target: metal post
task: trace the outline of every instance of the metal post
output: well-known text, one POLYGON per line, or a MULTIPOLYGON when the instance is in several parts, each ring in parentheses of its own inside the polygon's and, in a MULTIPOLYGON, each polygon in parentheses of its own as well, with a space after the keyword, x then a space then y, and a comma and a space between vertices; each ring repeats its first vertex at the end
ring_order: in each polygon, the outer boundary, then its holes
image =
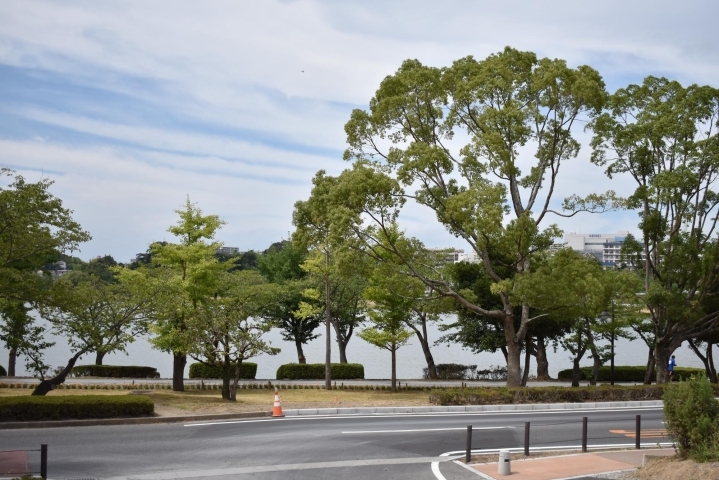
POLYGON ((611 343, 611 352, 610 375, 610 384, 614 386, 614 363, 615 365, 614 356, 614 344, 615 340, 614 319, 614 302, 612 299, 611 309, 612 307, 611 318, 611 335, 610 339, 611 343))
POLYGON ((529 452, 530 432, 530 422, 525 422, 524 443, 524 454, 525 456, 529 456, 529 452))
POLYGON ((582 452, 587 452, 587 445, 588 417, 583 417, 582 428, 582 452))
POLYGON ((466 449, 466 463, 469 463, 471 459, 472 437, 472 425, 468 425, 467 428, 466 449))
POLYGON ((40 475, 43 479, 47 480, 47 444, 41 444, 40 457, 41 455, 41 466, 40 475))
POLYGON ((641 439, 641 415, 636 415, 636 422, 635 441, 635 445, 636 449, 640 449, 641 447, 640 441, 641 439))

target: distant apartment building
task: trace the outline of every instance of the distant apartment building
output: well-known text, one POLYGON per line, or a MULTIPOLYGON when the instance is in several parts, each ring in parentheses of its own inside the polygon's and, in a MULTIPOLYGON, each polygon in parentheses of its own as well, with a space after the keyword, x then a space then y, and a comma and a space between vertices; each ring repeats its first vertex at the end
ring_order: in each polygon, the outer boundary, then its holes
POLYGON ((613 268, 623 263, 630 267, 633 267, 633 262, 621 258, 621 251, 622 245, 629 234, 629 231, 617 231, 619 232, 608 234, 589 234, 571 233, 565 234, 562 245, 555 244, 553 249, 565 247, 594 256, 605 268, 613 268))
POLYGON ((49 271, 53 277, 57 278, 67 274, 73 270, 67 269, 67 263, 64 261, 58 261, 51 265, 49 271))
POLYGON ((427 248, 428 252, 436 254, 436 261, 438 265, 442 265, 461 262, 478 263, 478 257, 474 251, 467 253, 462 249, 446 248, 427 248))
POLYGON ((235 255, 239 253, 239 248, 237 247, 228 247, 224 246, 217 249, 216 249, 215 253, 219 255, 226 256, 230 256, 235 255))

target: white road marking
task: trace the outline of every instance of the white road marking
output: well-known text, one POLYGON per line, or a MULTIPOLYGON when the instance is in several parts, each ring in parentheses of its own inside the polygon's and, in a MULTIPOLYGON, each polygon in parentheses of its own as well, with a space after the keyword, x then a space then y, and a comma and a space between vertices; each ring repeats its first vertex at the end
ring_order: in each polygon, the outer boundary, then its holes
MULTIPOLYGON (((458 430, 466 430, 466 427, 454 427, 452 428, 444 428, 422 429, 411 429, 389 430, 360 431, 346 431, 340 432, 343 434, 367 434, 390 433, 399 433, 422 432, 447 431, 458 430)), ((498 427, 473 427, 473 430, 489 430, 512 429, 517 428, 513 426, 500 426, 498 427)))
POLYGON ((512 415, 549 414, 584 413, 607 412, 614 412, 626 410, 636 411, 655 410, 663 410, 663 407, 616 407, 618 408, 595 409, 580 410, 572 409, 540 410, 522 410, 505 412, 501 411, 479 412, 447 412, 419 414, 415 413, 373 414, 356 414, 322 415, 292 416, 280 418, 266 418, 255 420, 247 420, 207 422, 202 422, 185 424, 184 427, 201 426, 206 426, 230 424, 294 421, 300 421, 334 419, 379 418, 424 417, 450 417, 467 416, 512 415))

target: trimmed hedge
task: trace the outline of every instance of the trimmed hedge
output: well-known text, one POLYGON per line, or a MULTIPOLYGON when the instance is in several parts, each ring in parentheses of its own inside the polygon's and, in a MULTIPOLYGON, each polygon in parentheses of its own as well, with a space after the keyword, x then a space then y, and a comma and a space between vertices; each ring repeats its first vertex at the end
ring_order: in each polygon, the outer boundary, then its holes
MULTIPOLYGON (((193 379, 197 378, 208 379, 218 379, 222 378, 222 365, 207 365, 198 362, 190 365, 189 374, 189 378, 193 379)), ((240 367, 240 379, 256 379, 257 364, 250 362, 243 362, 240 367)), ((233 374, 236 364, 232 363, 231 366, 233 374)))
POLYGON ((149 397, 136 395, 99 395, 97 396, 24 396, 0 397, 0 422, 46 420, 128 417, 149 416, 154 414, 154 403, 149 397))
POLYGON ((88 376, 110 378, 161 378, 155 367, 139 366, 123 366, 101 365, 80 365, 73 368, 71 374, 77 377, 84 377, 88 376))
MULTIPOLYGON (((646 366, 615 366, 614 376, 614 380, 618 382, 643 382, 646 371, 646 366)), ((704 369, 698 368, 678 367, 674 369, 675 374, 673 378, 687 380, 693 375, 704 373, 704 369)), ((598 380, 602 382, 606 382, 610 381, 610 366, 600 366, 598 380)), ((565 381, 572 381, 573 369, 567 369, 558 372, 558 380, 565 381)), ((592 367, 580 367, 580 380, 590 380, 592 377, 592 367)))
MULTIPOLYGON (((316 380, 325 378, 325 364, 306 364, 290 363, 279 366, 276 375, 276 379, 287 379, 292 380, 301 379, 316 380)), ((331 366, 331 375, 333 380, 364 379, 364 368, 362 364, 352 363, 333 363, 331 366)))
MULTIPOLYGON (((606 386, 569 388, 565 387, 525 387, 521 388, 493 387, 438 389, 432 390, 429 397, 430 403, 437 405, 487 405, 510 404, 551 403, 578 403, 589 402, 661 400, 666 385, 637 385, 635 386, 606 386)), ((719 396, 719 385, 712 385, 715 394, 719 396)))
POLYGON ((2 377, 7 376, 7 372, 5 368, 1 365, 0 366, 0 377, 2 377))

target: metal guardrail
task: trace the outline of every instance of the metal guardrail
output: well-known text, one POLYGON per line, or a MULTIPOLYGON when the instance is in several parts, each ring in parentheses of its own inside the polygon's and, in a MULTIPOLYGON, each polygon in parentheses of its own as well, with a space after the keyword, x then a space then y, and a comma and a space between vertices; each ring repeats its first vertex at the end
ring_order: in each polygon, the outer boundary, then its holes
MULTIPOLYGON (((634 419, 634 430, 610 430, 615 436, 609 437, 593 437, 592 440, 616 439, 617 434, 635 437, 635 449, 641 449, 642 430, 641 415, 637 414, 634 419)), ((572 441, 581 440, 581 448, 582 452, 587 452, 588 448, 588 417, 582 417, 581 423, 582 427, 581 439, 579 438, 564 439, 556 442, 543 442, 543 444, 550 443, 563 443, 572 441)), ((530 432, 531 422, 524 422, 524 440, 523 444, 525 457, 530 455, 530 432)), ((472 448, 472 425, 468 425, 466 437, 466 453, 465 457, 466 463, 470 463, 472 448)), ((561 425, 578 424, 580 421, 573 421, 550 423, 535 425, 536 428, 561 425)), ((662 432, 651 430, 647 432, 648 437, 654 438, 666 436, 666 432, 661 428, 662 432)), ((627 418, 619 421, 630 421, 633 419, 627 418)))
POLYGON ((0 450, 0 475, 15 475, 19 476, 39 474, 42 479, 47 480, 47 475, 48 451, 47 444, 42 444, 39 449, 7 450, 0 450), (27 452, 40 452, 40 471, 30 469, 30 463, 27 452))

